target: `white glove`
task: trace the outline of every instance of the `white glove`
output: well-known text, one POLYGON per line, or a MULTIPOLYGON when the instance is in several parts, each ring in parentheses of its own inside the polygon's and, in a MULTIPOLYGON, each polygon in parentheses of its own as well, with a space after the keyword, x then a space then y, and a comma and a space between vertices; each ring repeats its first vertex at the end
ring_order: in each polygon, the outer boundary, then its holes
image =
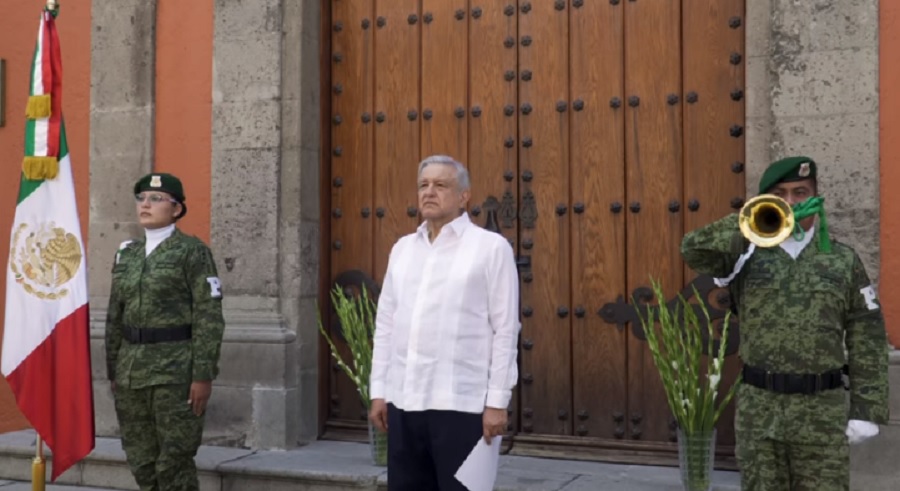
POLYGON ((862 442, 879 434, 879 426, 871 422, 851 419, 848 423, 846 431, 850 444, 857 444, 862 442))

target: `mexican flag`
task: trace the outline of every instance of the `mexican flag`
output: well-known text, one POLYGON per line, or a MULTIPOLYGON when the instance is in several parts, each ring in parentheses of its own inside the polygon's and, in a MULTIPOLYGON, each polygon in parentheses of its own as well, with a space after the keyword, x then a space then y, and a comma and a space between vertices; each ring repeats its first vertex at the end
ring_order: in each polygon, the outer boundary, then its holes
POLYGON ((86 252, 83 246, 70 159, 62 115, 62 71, 55 13, 45 10, 42 14, 31 74, 30 96, 27 111, 25 155, 11 236, 6 285, 5 319, 0 364, 17 400, 17 405, 53 453, 52 480, 84 457, 94 448, 94 421, 91 374, 86 252))

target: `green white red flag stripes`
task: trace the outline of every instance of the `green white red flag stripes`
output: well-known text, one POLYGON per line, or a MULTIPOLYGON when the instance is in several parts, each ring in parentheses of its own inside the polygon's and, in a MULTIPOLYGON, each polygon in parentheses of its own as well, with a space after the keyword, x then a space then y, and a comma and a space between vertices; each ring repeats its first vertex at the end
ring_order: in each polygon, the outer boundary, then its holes
POLYGON ((24 175, 31 180, 51 179, 55 177, 58 170, 60 132, 62 124, 61 109, 61 93, 62 71, 59 42, 53 15, 47 11, 43 11, 31 72, 30 92, 26 112, 28 119, 26 123, 26 153, 23 166, 24 175))
POLYGON ((75 196, 75 190, 62 113, 62 72, 58 35, 53 14, 45 10, 42 14, 32 73, 31 96, 29 103, 26 136, 26 154, 11 234, 6 286, 5 318, 0 366, 14 393, 18 406, 52 452, 52 480, 88 455, 94 447, 94 417, 91 376, 88 297, 85 255, 75 196), (39 162, 37 175, 29 168, 29 162, 39 162), (41 109, 49 101, 50 114, 46 116, 41 109), (39 164, 51 161, 55 164, 52 169, 39 164))

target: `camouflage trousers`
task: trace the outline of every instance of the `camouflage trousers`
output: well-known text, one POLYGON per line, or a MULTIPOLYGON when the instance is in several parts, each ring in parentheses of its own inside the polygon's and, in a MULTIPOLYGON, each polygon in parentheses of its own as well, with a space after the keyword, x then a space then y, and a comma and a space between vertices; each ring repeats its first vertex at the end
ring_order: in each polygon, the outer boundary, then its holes
POLYGON ((194 458, 201 442, 204 417, 194 415, 188 403, 190 384, 152 386, 139 389, 116 388, 115 404, 127 461, 141 491, 198 491, 199 487, 196 467, 194 458))
POLYGON ((849 448, 847 444, 831 445, 808 445, 787 443, 766 439, 751 439, 738 440, 736 447, 736 455, 741 471, 741 491, 849 491, 849 448))

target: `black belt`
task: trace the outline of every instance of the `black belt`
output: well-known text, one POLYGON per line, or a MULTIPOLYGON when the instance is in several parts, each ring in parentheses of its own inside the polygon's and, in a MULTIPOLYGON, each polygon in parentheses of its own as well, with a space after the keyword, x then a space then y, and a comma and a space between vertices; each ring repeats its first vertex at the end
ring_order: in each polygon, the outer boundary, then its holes
POLYGON ((791 374, 775 373, 755 367, 744 365, 742 373, 743 382, 756 387, 783 394, 813 394, 827 390, 835 389, 843 386, 842 369, 835 369, 819 374, 791 374))
POLYGON ((131 326, 123 326, 122 330, 124 339, 133 344, 150 344, 164 342, 184 341, 192 338, 192 332, 191 325, 180 325, 176 326, 155 328, 150 328, 131 326))

